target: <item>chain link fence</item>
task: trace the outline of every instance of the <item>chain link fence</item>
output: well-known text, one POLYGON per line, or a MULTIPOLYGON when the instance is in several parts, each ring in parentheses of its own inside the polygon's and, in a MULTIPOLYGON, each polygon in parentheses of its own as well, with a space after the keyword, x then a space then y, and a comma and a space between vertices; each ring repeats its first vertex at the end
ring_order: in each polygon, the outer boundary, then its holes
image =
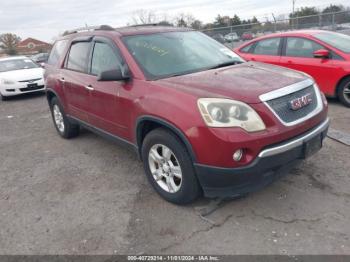
POLYGON ((264 22, 249 24, 245 24, 230 26, 211 28, 200 31, 210 36, 216 40, 224 44, 230 48, 234 48, 242 44, 246 41, 249 41, 253 39, 267 34, 302 29, 318 29, 336 31, 350 35, 350 11, 341 11, 343 12, 329 13, 323 13, 316 15, 305 16, 285 19, 267 20, 264 22))

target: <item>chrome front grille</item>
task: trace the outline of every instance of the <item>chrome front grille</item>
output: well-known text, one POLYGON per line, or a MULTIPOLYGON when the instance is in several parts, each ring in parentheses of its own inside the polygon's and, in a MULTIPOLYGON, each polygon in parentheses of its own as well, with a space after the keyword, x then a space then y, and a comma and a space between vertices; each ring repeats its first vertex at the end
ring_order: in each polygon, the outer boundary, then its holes
POLYGON ((281 122, 285 125, 289 126, 297 124, 305 120, 310 118, 318 113, 322 110, 322 100, 320 94, 317 87, 311 79, 309 79, 283 88, 260 96, 260 98, 270 109, 281 122), (291 108, 291 102, 296 99, 306 96, 306 94, 310 100, 309 104, 303 106, 296 110, 291 108))
POLYGON ((271 100, 266 102, 272 109, 284 122, 289 123, 293 122, 299 119, 304 117, 312 112, 316 109, 317 105, 317 99, 315 90, 313 85, 309 87, 287 95, 271 100), (311 102, 307 105, 303 107, 298 110, 291 110, 290 101, 298 98, 310 94, 311 102))
POLYGON ((22 83, 29 82, 35 82, 40 80, 43 78, 36 78, 36 79, 22 80, 17 82, 24 82, 22 83))

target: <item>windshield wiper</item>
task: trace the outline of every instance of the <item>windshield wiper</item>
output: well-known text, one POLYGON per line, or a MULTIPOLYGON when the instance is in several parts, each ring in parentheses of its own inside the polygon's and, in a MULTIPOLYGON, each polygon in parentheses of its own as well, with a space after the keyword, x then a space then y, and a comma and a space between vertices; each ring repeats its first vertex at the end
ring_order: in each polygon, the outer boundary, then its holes
POLYGON ((241 61, 234 60, 236 61, 231 61, 218 64, 210 68, 211 69, 215 69, 228 66, 239 64, 244 63, 241 61))

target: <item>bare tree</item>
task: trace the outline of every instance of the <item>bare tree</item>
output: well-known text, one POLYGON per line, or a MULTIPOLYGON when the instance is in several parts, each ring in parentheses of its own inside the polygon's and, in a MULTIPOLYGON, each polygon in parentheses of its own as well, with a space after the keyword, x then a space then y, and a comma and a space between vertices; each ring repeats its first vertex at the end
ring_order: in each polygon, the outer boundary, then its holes
POLYGON ((138 9, 140 10, 135 11, 133 14, 132 18, 133 24, 148 24, 157 23, 159 19, 158 18, 155 12, 152 10, 138 9))
POLYGON ((181 27, 190 27, 194 24, 195 24, 196 19, 195 18, 192 14, 186 13, 180 13, 174 18, 176 26, 181 27))
POLYGON ((10 33, 7 33, 0 35, 0 47, 5 50, 6 53, 10 55, 16 54, 17 51, 16 50, 17 45, 21 40, 21 38, 14 34, 10 33))

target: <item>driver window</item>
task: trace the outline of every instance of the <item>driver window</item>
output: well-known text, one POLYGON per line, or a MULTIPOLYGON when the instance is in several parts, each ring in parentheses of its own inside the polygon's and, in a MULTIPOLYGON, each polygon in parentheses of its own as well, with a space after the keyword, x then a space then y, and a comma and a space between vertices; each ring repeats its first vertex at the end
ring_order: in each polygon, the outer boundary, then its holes
POLYGON ((307 39, 294 37, 288 37, 287 39, 286 52, 286 56, 295 57, 301 57, 312 58, 314 57, 313 53, 318 50, 323 49, 324 49, 324 47, 317 43, 313 41, 307 39))
POLYGON ((119 69, 121 66, 121 59, 116 53, 108 44, 99 42, 96 42, 94 46, 94 47, 91 66, 91 74, 93 75, 97 75, 101 72, 111 70, 119 69))

